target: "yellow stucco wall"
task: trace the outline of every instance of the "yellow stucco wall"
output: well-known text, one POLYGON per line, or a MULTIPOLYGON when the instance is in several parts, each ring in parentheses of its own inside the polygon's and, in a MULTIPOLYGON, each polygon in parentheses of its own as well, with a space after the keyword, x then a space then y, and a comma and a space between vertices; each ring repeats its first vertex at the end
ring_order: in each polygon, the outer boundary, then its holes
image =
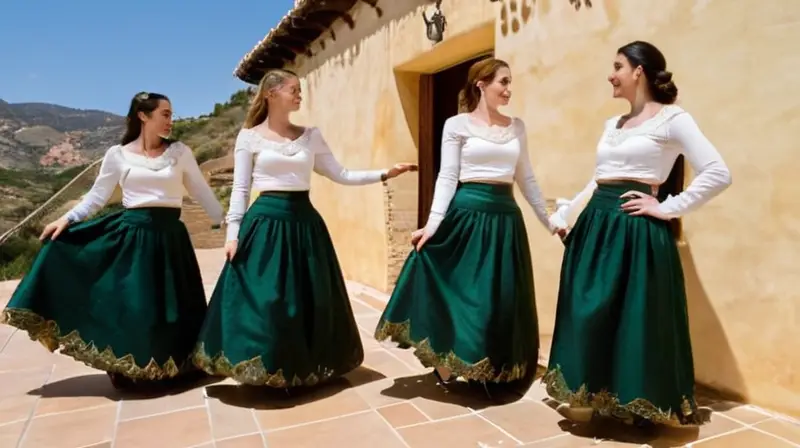
MULTIPOLYGON (((800 290, 792 282, 791 274, 800 272, 800 184, 796 181, 800 168, 795 139, 800 126, 800 55, 793 46, 800 40, 800 3, 795 0, 593 0, 593 7, 576 9, 564 0, 506 0, 500 4, 482 0, 445 0, 441 6, 449 23, 446 40, 434 48, 425 38, 421 15, 430 2, 416 0, 405 2, 380 2, 385 14, 380 20, 369 6, 355 10, 356 28, 336 27, 337 40, 296 68, 305 75, 305 103, 298 120, 320 127, 339 159, 350 168, 376 168, 417 158, 416 72, 428 72, 463 59, 493 43, 497 56, 510 62, 514 76, 514 98, 507 111, 526 120, 535 170, 547 197, 572 196, 591 177, 595 147, 604 119, 625 111, 626 104, 612 100, 606 79, 616 47, 635 39, 649 40, 663 49, 680 90, 680 104, 691 112, 709 138, 717 145, 733 172, 734 184, 726 193, 685 219, 686 244, 681 247, 687 284, 698 381, 738 394, 755 403, 800 416, 800 290), (494 35, 486 36, 487 24, 494 35)), ((389 288, 387 265, 389 231, 385 219, 385 195, 381 186, 341 187, 319 178, 313 183, 313 201, 329 224, 346 276, 383 290, 389 288)), ((534 261, 540 322, 545 351, 552 331, 562 245, 543 231, 524 204, 534 261)), ((414 179, 393 183, 395 190, 416 191, 414 179)))

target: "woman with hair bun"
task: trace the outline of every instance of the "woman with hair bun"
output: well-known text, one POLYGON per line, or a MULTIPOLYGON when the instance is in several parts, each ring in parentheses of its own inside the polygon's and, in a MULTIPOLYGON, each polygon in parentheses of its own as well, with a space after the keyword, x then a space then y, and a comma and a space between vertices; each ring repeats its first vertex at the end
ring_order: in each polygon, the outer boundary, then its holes
POLYGON ((562 403, 557 410, 572 421, 587 422, 595 414, 615 417, 634 424, 698 425, 708 421, 708 412, 699 411, 694 397, 694 373, 683 272, 676 242, 680 237, 680 224, 676 219, 702 206, 731 185, 731 174, 719 153, 698 127, 691 115, 674 103, 678 92, 662 53, 649 42, 635 41, 618 49, 609 80, 615 97, 629 101, 631 112, 608 120, 597 148, 597 162, 594 177, 576 199, 565 201, 550 221, 564 228, 574 215, 580 214, 565 240, 555 328, 548 372, 543 380, 550 395, 562 403), (684 155, 697 174, 684 192, 684 155))
POLYGON ((529 159, 525 125, 522 120, 504 115, 497 109, 508 104, 511 94, 511 74, 508 64, 502 60, 488 58, 475 63, 469 70, 467 83, 460 95, 462 112, 445 121, 441 149, 441 167, 436 184, 432 207, 426 226, 411 235, 415 246, 405 263, 388 304, 376 328, 375 337, 379 340, 390 339, 405 348, 415 347, 415 354, 424 366, 431 367, 442 386, 454 378, 483 383, 506 383, 522 379, 536 372, 539 343, 532 265, 526 230, 521 211, 514 198, 513 183, 517 184, 543 226, 552 234, 559 230, 548 221, 548 214, 529 159))
POLYGON ((199 267, 188 233, 180 218, 184 192, 188 191, 205 209, 215 223, 222 223, 223 210, 200 170, 191 150, 186 145, 170 139, 173 112, 169 99, 162 94, 141 92, 132 99, 127 118, 127 127, 120 144, 106 151, 96 182, 82 200, 63 216, 45 227, 41 237, 45 242, 28 273, 23 278, 0 317, 1 321, 25 331, 52 351, 59 349, 61 353, 107 373, 116 388, 149 385, 190 372, 197 373, 189 358, 205 316, 206 300, 199 267), (117 186, 121 187, 124 210, 83 222, 106 204, 117 186))

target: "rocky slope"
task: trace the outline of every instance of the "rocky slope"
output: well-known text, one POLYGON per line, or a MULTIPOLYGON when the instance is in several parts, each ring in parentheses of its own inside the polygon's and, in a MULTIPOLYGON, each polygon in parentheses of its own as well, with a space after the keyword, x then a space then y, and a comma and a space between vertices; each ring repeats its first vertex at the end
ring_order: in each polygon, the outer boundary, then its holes
POLYGON ((0 168, 13 169, 63 168, 83 165, 95 159, 118 140, 124 125, 124 117, 101 111, 75 109, 51 104, 37 103, 21 103, 11 104, 0 99, 0 168))

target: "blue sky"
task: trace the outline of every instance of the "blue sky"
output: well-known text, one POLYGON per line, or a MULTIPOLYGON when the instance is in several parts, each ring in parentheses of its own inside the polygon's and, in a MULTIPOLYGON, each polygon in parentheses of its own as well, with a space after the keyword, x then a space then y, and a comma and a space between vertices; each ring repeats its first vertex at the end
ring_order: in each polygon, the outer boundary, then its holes
POLYGON ((104 110, 124 115, 132 96, 139 91, 151 91, 167 94, 171 99, 177 117, 194 116, 210 112, 215 102, 223 102, 235 91, 247 85, 231 75, 238 62, 280 19, 293 5, 293 0, 136 0, 132 1, 90 0, 55 1, 35 0, 2 0, 2 15, 0 21, 0 98, 10 102, 48 102, 76 108, 104 110))

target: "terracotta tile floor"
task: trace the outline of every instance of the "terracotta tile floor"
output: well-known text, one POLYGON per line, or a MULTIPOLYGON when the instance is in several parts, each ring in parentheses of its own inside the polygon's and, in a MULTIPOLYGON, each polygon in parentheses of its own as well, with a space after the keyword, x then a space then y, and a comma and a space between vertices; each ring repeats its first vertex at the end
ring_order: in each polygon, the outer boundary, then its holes
MULTIPOLYGON (((267 392, 251 388, 240 388, 229 382, 209 383, 161 397, 124 397, 113 390, 105 376, 63 356, 52 354, 10 327, 0 325, 0 448, 72 448, 87 447, 144 448, 357 447, 371 448, 434 447, 497 447, 524 446, 545 448, 650 446, 654 447, 747 448, 800 447, 800 424, 789 419, 751 406, 707 400, 715 412, 712 422, 698 431, 665 429, 646 434, 608 422, 599 422, 588 428, 571 427, 547 404, 542 387, 535 383, 524 397, 495 392, 490 400, 481 388, 465 386, 445 394, 417 363, 410 352, 376 344, 371 335, 386 297, 361 285, 350 284, 351 296, 367 353, 364 366, 332 384, 290 396, 282 391, 267 392)), ((209 294, 221 267, 222 256, 218 250, 198 251, 209 294)), ((4 306, 16 283, 0 283, 0 306, 4 306)))

